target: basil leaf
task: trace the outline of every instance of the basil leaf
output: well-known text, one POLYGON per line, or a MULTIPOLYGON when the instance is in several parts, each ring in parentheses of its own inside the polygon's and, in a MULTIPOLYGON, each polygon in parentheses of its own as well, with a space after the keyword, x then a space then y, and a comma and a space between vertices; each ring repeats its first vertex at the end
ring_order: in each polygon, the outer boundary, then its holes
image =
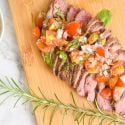
POLYGON ((61 61, 66 62, 68 57, 67 53, 65 51, 61 50, 62 51, 58 51, 59 57, 63 60, 61 61))
POLYGON ((80 40, 79 42, 79 37, 75 38, 77 39, 72 40, 69 44, 69 48, 77 49, 79 46, 80 40))
POLYGON ((44 53, 44 58, 43 56, 45 63, 51 67, 52 67, 53 61, 51 57, 50 53, 44 53))
POLYGON ((97 15, 97 16, 104 24, 105 25, 106 25, 111 21, 112 17, 112 15, 110 11, 106 9, 102 9, 97 15))

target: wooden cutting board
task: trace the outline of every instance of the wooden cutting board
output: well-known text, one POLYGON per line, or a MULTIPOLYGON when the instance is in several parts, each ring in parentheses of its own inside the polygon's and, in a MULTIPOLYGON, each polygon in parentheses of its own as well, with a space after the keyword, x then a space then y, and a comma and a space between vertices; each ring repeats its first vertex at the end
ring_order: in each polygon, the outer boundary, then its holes
MULTIPOLYGON (((50 3, 49 0, 9 0, 10 7, 12 14, 15 27, 16 34, 17 36, 17 40, 21 56, 22 61, 26 75, 28 86, 39 95, 40 95, 38 88, 39 86, 43 92, 47 97, 54 98, 54 93, 56 93, 60 99, 66 103, 70 103, 72 101, 71 98, 70 93, 72 90, 74 94, 77 101, 78 105, 82 105, 82 103, 84 99, 76 95, 74 91, 64 82, 63 82, 53 75, 50 70, 43 61, 41 57, 40 53, 36 47, 35 43, 35 39, 32 36, 32 29, 31 12, 35 15, 37 15, 39 11, 43 10, 47 10, 50 3)), ((112 23, 111 21, 110 28, 112 29, 114 36, 117 36, 125 48, 125 0, 72 0, 68 0, 68 2, 85 9, 94 15, 99 11, 104 8, 108 8, 112 12, 113 18, 112 23)), ((42 118, 43 115, 40 107, 35 113, 37 124, 38 125, 43 125, 42 118)), ((61 111, 57 112, 52 123, 54 125, 61 125, 61 120, 62 118, 61 111)), ((70 114, 68 114, 64 121, 64 125, 76 125, 76 124, 70 114)), ((50 116, 50 112, 48 110, 45 121, 44 125, 48 125, 50 116)), ((98 121, 96 119, 94 125, 97 125, 98 121)), ((87 125, 88 120, 86 118, 86 122, 85 125, 87 125)), ((85 101, 84 102, 87 104, 85 101)))

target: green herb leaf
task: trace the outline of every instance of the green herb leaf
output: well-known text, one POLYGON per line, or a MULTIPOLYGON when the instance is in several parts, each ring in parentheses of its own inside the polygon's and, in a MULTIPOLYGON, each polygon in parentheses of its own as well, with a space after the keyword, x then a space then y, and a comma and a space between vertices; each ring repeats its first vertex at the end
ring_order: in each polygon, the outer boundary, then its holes
POLYGON ((77 49, 79 46, 80 40, 79 42, 79 37, 77 37, 77 38, 72 40, 69 44, 69 48, 77 49))
POLYGON ((64 15, 60 8, 56 8, 56 16, 59 17, 64 20, 64 15))
POLYGON ((68 57, 67 53, 65 51, 61 50, 56 53, 59 54, 59 57, 63 60, 61 61, 66 62, 68 57))
POLYGON ((51 57, 50 53, 44 53, 44 59, 45 63, 51 67, 52 67, 53 62, 51 57))
POLYGON ((112 17, 112 15, 110 11, 106 9, 104 9, 100 11, 97 15, 97 16, 104 24, 105 25, 106 25, 111 21, 112 17))

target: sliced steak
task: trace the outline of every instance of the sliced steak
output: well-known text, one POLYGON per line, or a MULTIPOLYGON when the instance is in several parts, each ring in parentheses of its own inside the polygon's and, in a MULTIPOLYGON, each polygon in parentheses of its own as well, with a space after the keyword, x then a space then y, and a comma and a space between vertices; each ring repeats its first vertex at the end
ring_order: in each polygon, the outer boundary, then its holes
POLYGON ((86 79, 89 74, 89 73, 85 71, 82 76, 81 80, 77 88, 77 93, 81 96, 85 96, 85 85, 86 79))
POLYGON ((74 20, 77 14, 80 10, 79 8, 74 8, 76 7, 71 6, 67 14, 67 21, 69 22, 74 20))
POLYGON ((75 20, 78 21, 83 25, 87 25, 87 24, 90 20, 92 18, 90 13, 89 13, 82 9, 77 15, 76 14, 75 20))
POLYGON ((125 50, 120 50, 118 54, 117 60, 120 61, 125 62, 125 50))
POLYGON ((83 65, 82 64, 78 64, 80 65, 76 65, 74 68, 73 75, 73 87, 76 88, 77 86, 78 81, 80 77, 82 69, 83 69, 83 65))
POLYGON ((101 32, 105 30, 105 28, 103 24, 99 19, 95 18, 91 19, 92 20, 88 23, 87 27, 86 34, 96 32, 101 32))
POLYGON ((69 5, 66 1, 65 3, 65 0, 53 0, 51 4, 50 8, 47 14, 48 19, 49 18, 54 18, 52 17, 56 16, 56 14, 59 8, 60 10, 64 15, 65 16, 69 7, 69 5))
POLYGON ((102 37, 107 39, 108 38, 111 36, 111 30, 109 30, 105 29, 103 33, 101 33, 102 37))
POLYGON ((57 68, 58 68, 58 71, 57 76, 60 77, 61 70, 64 70, 62 69, 65 64, 66 63, 62 61, 57 68))
POLYGON ((55 55, 53 65, 53 74, 56 75, 56 71, 57 69, 56 68, 58 63, 59 57, 58 55, 55 55))
POLYGON ((99 87, 99 92, 97 94, 97 102, 99 106, 99 108, 103 110, 112 111, 111 100, 108 100, 104 98, 100 95, 101 90, 105 88, 105 84, 104 83, 100 83, 98 87, 99 87))
POLYGON ((115 105, 115 111, 120 114, 123 115, 125 114, 125 92, 124 92, 120 100, 121 101, 116 102, 115 105))
POLYGON ((67 81, 71 86, 70 77, 70 71, 68 66, 70 63, 68 59, 62 67, 62 68, 60 72, 60 76, 59 74, 60 79, 65 80, 63 81, 67 81))
POLYGON ((88 76, 87 75, 85 86, 85 91, 87 95, 87 100, 93 102, 95 100, 96 90, 95 91, 97 84, 97 82, 95 80, 95 76, 96 75, 92 74, 88 76))

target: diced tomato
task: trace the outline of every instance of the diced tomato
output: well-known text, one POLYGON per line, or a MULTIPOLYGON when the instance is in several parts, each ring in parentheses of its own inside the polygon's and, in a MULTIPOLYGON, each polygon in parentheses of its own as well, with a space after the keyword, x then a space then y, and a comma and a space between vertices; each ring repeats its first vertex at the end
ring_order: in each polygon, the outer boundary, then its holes
POLYGON ((88 41, 89 44, 93 44, 95 42, 99 39, 99 36, 98 32, 95 32, 93 33, 89 36, 88 41))
POLYGON ((80 23, 76 21, 75 21, 68 23, 65 27, 65 29, 70 36, 75 36, 79 34, 79 31, 78 31, 81 27, 80 23))
POLYGON ((57 39, 56 38, 56 32, 51 30, 46 30, 46 44, 49 45, 53 45, 53 40, 57 39))
POLYGON ((108 100, 112 98, 112 90, 109 88, 104 88, 100 93, 102 97, 108 100))
POLYGON ((44 38, 40 38, 42 39, 38 40, 36 44, 40 51, 45 52, 50 52, 52 50, 53 46, 49 46, 44 43, 46 43, 46 39, 44 38))
POLYGON ((115 101, 119 101, 121 98, 121 97, 123 94, 125 90, 125 87, 120 87, 116 86, 113 91, 113 98, 115 101))
POLYGON ((85 67, 88 72, 91 73, 98 73, 99 71, 99 67, 96 65, 92 66, 92 64, 88 61, 85 62, 85 67))
POLYGON ((119 78, 117 82, 116 86, 123 87, 125 87, 125 82, 121 80, 123 79, 119 78))
POLYGON ((59 47, 67 45, 68 43, 66 40, 62 39, 57 39, 53 40, 53 42, 55 46, 59 46, 59 47))
POLYGON ((105 50, 101 47, 97 47, 96 49, 96 53, 99 55, 104 57, 105 55, 105 50))
POLYGON ((118 76, 113 76, 115 77, 110 78, 108 83, 110 88, 113 89, 116 85, 118 80, 118 76))
POLYGON ((114 75, 119 75, 123 74, 125 70, 124 66, 122 62, 118 62, 114 64, 111 68, 111 74, 114 75))
POLYGON ((36 26, 37 27, 33 28, 32 33, 35 37, 39 38, 41 33, 40 30, 40 28, 36 26))
POLYGON ((71 61, 76 63, 80 61, 78 59, 79 55, 79 51, 77 50, 73 50, 75 51, 72 51, 70 55, 71 61))
POLYGON ((36 17, 36 21, 35 19, 36 27, 37 25, 40 29, 42 27, 43 21, 42 17, 36 17))
POLYGON ((106 83, 109 79, 109 77, 98 75, 96 77, 96 81, 99 83, 106 83))
POLYGON ((55 25, 57 21, 53 18, 49 20, 49 30, 56 30, 57 28, 55 25))

